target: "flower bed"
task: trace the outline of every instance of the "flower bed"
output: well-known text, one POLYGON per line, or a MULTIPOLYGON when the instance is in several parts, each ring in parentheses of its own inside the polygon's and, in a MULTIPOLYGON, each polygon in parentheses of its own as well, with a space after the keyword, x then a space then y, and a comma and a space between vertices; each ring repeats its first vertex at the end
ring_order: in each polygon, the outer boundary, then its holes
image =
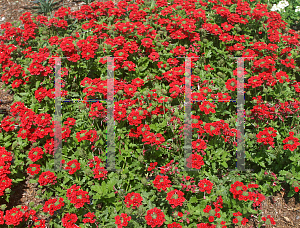
POLYGON ((15 92, 10 111, 12 115, 2 119, 0 128, 2 188, 0 193, 7 201, 10 196, 8 189, 24 180, 23 170, 34 177, 31 181, 47 192, 39 197, 45 201, 45 205, 16 208, 0 212, 0 224, 21 227, 25 224, 41 228, 46 221, 36 216, 38 209, 51 216, 50 226, 77 227, 230 227, 237 225, 245 225, 252 214, 257 215, 262 224, 275 224, 273 217, 260 215, 259 206, 266 197, 280 190, 285 183, 293 187, 288 196, 293 196, 299 189, 299 91, 299 38, 280 17, 279 13, 267 11, 266 5, 251 2, 223 1, 221 6, 212 1, 137 2, 121 1, 116 6, 111 2, 94 2, 74 12, 62 7, 50 18, 25 13, 20 19, 23 25, 14 27, 9 23, 0 26, 5 32, 0 47, 0 63, 3 70, 1 76, 7 87, 15 92), (234 171, 237 141, 241 132, 235 128, 237 104, 229 101, 238 99, 239 80, 242 71, 245 81, 242 87, 245 91, 245 164, 252 172, 234 171), (61 98, 68 99, 77 98, 85 102, 63 102, 61 106, 62 120, 62 147, 61 154, 54 147, 57 127, 55 111, 55 77, 56 57, 61 57, 61 98), (191 102, 192 154, 186 159, 185 136, 186 78, 187 59, 178 57, 191 57, 191 99, 198 102, 191 102), (111 138, 106 133, 111 122, 108 101, 111 97, 108 90, 113 81, 114 92, 115 148, 114 160, 115 170, 108 169, 106 151, 111 138), (107 79, 109 56, 115 56, 113 80, 107 79), (244 68, 238 67, 236 57, 244 57, 244 68), (57 158, 60 154, 61 170, 55 170, 57 158), (102 101, 89 103, 89 99, 102 101))

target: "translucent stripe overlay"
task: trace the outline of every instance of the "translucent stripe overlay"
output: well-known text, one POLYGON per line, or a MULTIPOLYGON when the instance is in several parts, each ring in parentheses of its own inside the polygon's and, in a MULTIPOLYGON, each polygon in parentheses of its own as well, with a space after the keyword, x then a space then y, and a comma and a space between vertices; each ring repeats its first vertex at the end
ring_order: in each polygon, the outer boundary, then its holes
POLYGON ((107 170, 111 171, 116 169, 115 168, 115 147, 116 149, 115 142, 115 138, 114 125, 115 125, 114 118, 114 58, 112 57, 107 57, 107 170))
POLYGON ((54 170, 56 171, 61 170, 62 150, 62 138, 61 121, 62 123, 61 114, 61 58, 57 57, 55 59, 55 109, 54 130, 54 170))
MULTIPOLYGON (((245 103, 244 88, 244 58, 254 58, 252 57, 232 57, 234 58, 238 58, 237 61, 238 68, 237 69, 237 120, 236 124, 237 128, 237 161, 236 166, 238 170, 243 171, 247 171, 245 168, 245 114, 244 116, 245 111, 244 107, 245 103)), ((252 170, 253 172, 253 169, 249 169, 252 170)))

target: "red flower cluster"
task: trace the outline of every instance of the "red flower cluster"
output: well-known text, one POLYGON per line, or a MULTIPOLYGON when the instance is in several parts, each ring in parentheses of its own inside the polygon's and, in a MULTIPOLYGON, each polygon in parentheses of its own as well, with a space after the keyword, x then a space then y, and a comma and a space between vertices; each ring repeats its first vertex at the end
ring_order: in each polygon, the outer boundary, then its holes
POLYGON ((243 201, 248 201, 249 200, 254 202, 253 205, 253 207, 259 206, 264 199, 265 201, 265 196, 257 192, 258 193, 251 192, 246 190, 253 188, 257 188, 260 187, 256 184, 248 184, 248 186, 244 185, 242 182, 236 181, 235 183, 231 185, 230 191, 233 195, 234 199, 237 199, 237 197, 240 201, 245 200, 243 201))
POLYGON ((161 227, 166 220, 165 221, 165 216, 163 212, 159 209, 155 207, 156 208, 151 209, 147 211, 147 215, 145 217, 147 224, 153 228, 157 226, 157 227, 161 227))
POLYGON ((225 82, 226 86, 226 87, 228 90, 235 91, 237 87, 237 80, 234 78, 230 79, 228 79, 226 83, 225 82))
POLYGON ((85 130, 81 130, 81 131, 76 133, 76 137, 79 143, 80 142, 84 140, 88 140, 92 142, 93 142, 97 139, 98 135, 97 137, 97 131, 95 130, 88 130, 90 131, 85 130))
POLYGON ((77 159, 73 159, 75 160, 72 160, 67 163, 67 168, 66 166, 65 170, 69 170, 69 174, 73 174, 78 170, 80 170, 80 164, 77 159))
POLYGON ((186 191, 190 191, 190 190, 194 193, 196 193, 196 190, 197 186, 195 185, 191 185, 191 184, 196 182, 192 179, 194 179, 192 176, 192 178, 189 176, 185 176, 187 177, 182 176, 182 181, 185 182, 186 182, 186 184, 180 183, 182 187, 182 189, 186 191))
POLYGON ((206 193, 210 194, 213 186, 213 183, 206 179, 202 179, 204 180, 200 180, 199 184, 198 182, 199 190, 202 192, 208 192, 206 193))
MULTIPOLYGON (((34 220, 32 221, 37 222, 36 212, 33 210, 28 210, 28 207, 26 206, 21 206, 21 208, 18 208, 14 207, 11 209, 6 211, 4 217, 4 213, 1 209, 0 214, 0 224, 3 225, 5 220, 5 224, 8 225, 12 225, 15 227, 19 225, 24 221, 28 221, 31 215, 31 220, 34 220)), ((40 226, 36 226, 34 227, 38 227, 40 226)), ((41 222, 43 221, 41 220, 40 220, 41 222)))
POLYGON ((50 183, 50 184, 54 185, 57 181, 56 182, 57 176, 56 178, 55 174, 50 171, 45 171, 47 172, 43 172, 39 177, 39 180, 38 181, 41 186, 44 186, 50 183))
POLYGON ((153 162, 155 163, 150 163, 150 167, 148 167, 147 171, 151 171, 154 172, 151 170, 155 169, 155 167, 157 164, 157 162, 153 162))
POLYGON ((115 218, 115 224, 119 225, 118 226, 118 228, 126 227, 127 226, 129 221, 131 220, 131 216, 126 215, 128 214, 122 213, 121 212, 121 216, 117 215, 115 218))
POLYGON ((77 209, 83 207, 84 203, 90 203, 90 198, 87 191, 84 191, 79 188, 82 186, 76 186, 76 184, 75 184, 69 188, 66 195, 70 201, 70 203, 75 204, 75 206, 77 209))
POLYGON ((190 168, 192 168, 201 169, 201 168, 204 164, 203 157, 200 155, 196 154, 192 154, 189 156, 190 157, 186 159, 187 163, 187 167, 190 168))
POLYGON ((94 212, 93 213, 89 212, 83 216, 87 218, 83 219, 83 223, 95 223, 96 221, 94 212))
POLYGON ((236 212, 238 213, 233 213, 233 217, 234 216, 238 218, 233 218, 232 222, 235 224, 239 223, 240 221, 242 225, 246 225, 249 220, 248 219, 244 217, 245 218, 240 217, 242 216, 242 213, 240 212, 236 212))
POLYGON ((285 150, 288 149, 292 151, 293 151, 300 145, 299 140, 298 138, 293 137, 294 133, 295 132, 289 132, 289 134, 290 136, 283 140, 283 143, 290 143, 283 146, 284 151, 285 150))
POLYGON ((182 196, 184 196, 184 193, 182 191, 178 190, 175 189, 175 190, 170 191, 167 195, 166 199, 168 200, 170 205, 171 205, 173 209, 174 208, 178 206, 182 206, 183 203, 186 199, 182 196))
POLYGON ((91 111, 89 113, 89 117, 92 117, 92 119, 99 118, 104 119, 107 115, 107 110, 104 106, 103 108, 103 104, 98 102, 96 102, 91 105, 91 111))
POLYGON ((46 201, 44 206, 43 209, 44 212, 49 212, 50 215, 54 215, 54 212, 60 209, 64 206, 64 201, 63 203, 64 199, 61 197, 60 196, 58 204, 55 203, 57 203, 57 199, 53 198, 55 199, 50 199, 47 201, 46 201))
POLYGON ((94 58, 95 54, 95 51, 98 49, 99 45, 97 43, 97 37, 95 34, 93 37, 89 36, 87 38, 83 40, 79 40, 77 43, 77 45, 80 49, 82 58, 86 58, 84 59, 88 60, 91 58, 94 58))
MULTIPOLYGON (((222 196, 219 196, 216 202, 213 202, 213 203, 215 207, 214 211, 210 205, 206 205, 205 209, 203 209, 204 214, 205 213, 208 213, 209 219, 208 217, 209 221, 209 222, 213 222, 215 218, 215 217, 220 218, 221 216, 222 215, 218 212, 220 212, 220 208, 223 208, 223 201, 222 196)), ((223 221, 220 223, 224 225, 226 223, 223 221)), ((203 227, 206 227, 205 224, 201 224, 205 226, 203 227)), ((224 228, 224 226, 222 227, 224 228)))
POLYGON ((31 174, 29 175, 34 175, 39 173, 41 170, 40 165, 38 164, 31 164, 30 164, 28 169, 27 167, 27 173, 31 174))
POLYGON ((178 223, 174 222, 171 224, 166 225, 169 227, 167 228, 182 228, 182 226, 178 223))
POLYGON ((263 220, 261 221, 267 221, 267 218, 271 223, 272 225, 276 225, 276 223, 273 217, 269 215, 266 217, 268 218, 264 217, 260 218, 263 220))
POLYGON ((73 213, 74 214, 67 213, 63 216, 62 221, 62 223, 64 227, 69 228, 76 228, 79 226, 75 225, 75 224, 78 219, 77 215, 73 213))
POLYGON ((169 184, 172 182, 168 179, 168 176, 164 176, 158 175, 155 178, 154 182, 153 180, 154 188, 155 186, 160 193, 161 191, 161 189, 165 191, 167 191, 165 190, 173 185, 169 184))
POLYGON ((42 148, 38 147, 34 148, 33 148, 29 151, 28 158, 31 159, 32 162, 35 162, 41 159, 42 157, 43 159, 43 156, 44 152, 42 148))
POLYGON ((266 130, 261 131, 256 135, 257 139, 257 142, 262 142, 265 144, 263 145, 268 145, 268 144, 272 146, 274 149, 274 141, 273 137, 275 137, 278 135, 276 134, 277 130, 273 130, 275 129, 271 127, 267 128, 264 129, 266 130), (264 136, 266 137, 263 137, 264 136))
POLYGON ((107 178, 108 171, 103 167, 99 165, 102 163, 103 163, 101 159, 100 160, 98 156, 94 156, 94 159, 90 160, 88 164, 90 168, 94 167, 95 166, 94 170, 93 168, 94 178, 100 180, 101 177, 103 181, 105 179, 107 178), (96 165, 93 164, 93 162, 96 162, 96 165))
POLYGON ((131 205, 133 210, 134 209, 139 206, 142 205, 142 201, 143 199, 139 193, 136 193, 132 192, 134 193, 129 193, 125 196, 125 200, 124 201, 126 205, 126 206, 128 209, 131 205))

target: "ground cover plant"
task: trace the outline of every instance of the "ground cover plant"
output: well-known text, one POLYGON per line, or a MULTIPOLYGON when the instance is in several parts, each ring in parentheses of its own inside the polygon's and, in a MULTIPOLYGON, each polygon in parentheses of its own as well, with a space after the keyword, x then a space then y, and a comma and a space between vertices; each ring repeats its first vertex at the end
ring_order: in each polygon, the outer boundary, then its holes
POLYGON ((290 1, 283 0, 279 1, 277 0, 273 0, 267 1, 269 0, 263 0, 262 3, 271 4, 272 6, 271 11, 276 11, 280 13, 282 17, 282 19, 286 22, 294 29, 299 29, 300 27, 300 1, 298 0, 288 0, 290 1))
POLYGON ((111 2, 93 2, 74 12, 62 7, 54 13, 54 18, 26 13, 20 19, 22 23, 0 25, 4 33, 1 37, 0 54, 1 76, 7 87, 15 91, 14 100, 10 111, 12 115, 1 120, 0 146, 1 162, 1 197, 9 200, 11 186, 24 180, 24 171, 33 176, 33 181, 47 192, 40 196, 46 202, 42 208, 33 206, 0 211, 0 223, 11 227, 28 225, 32 227, 43 227, 46 221, 38 218, 37 213, 41 211, 51 216, 50 227, 232 227, 246 224, 251 215, 257 216, 262 224, 275 224, 274 218, 260 216, 259 206, 265 197, 280 189, 286 184, 291 187, 290 196, 297 194, 300 180, 299 171, 299 37, 281 18, 280 13, 268 11, 267 5, 249 1, 162 1, 142 2, 121 1, 116 5, 111 2), (254 172, 229 171, 236 167, 236 138, 239 133, 236 129, 236 104, 228 101, 236 99, 238 71, 244 71, 245 83, 245 168, 254 172), (62 170, 54 171, 55 61, 54 57, 61 57, 62 97, 66 99, 78 98, 87 102, 62 102, 62 170), (116 171, 106 171, 107 127, 107 56, 119 57, 114 59, 114 110, 116 146, 115 161, 116 171), (192 100, 206 100, 192 103, 193 153, 188 160, 188 166, 197 171, 184 171, 184 139, 185 59, 176 57, 199 57, 191 59, 192 77, 192 100), (244 69, 239 69, 233 57, 254 57, 244 59, 244 69), (104 101, 87 103, 88 99, 104 101))

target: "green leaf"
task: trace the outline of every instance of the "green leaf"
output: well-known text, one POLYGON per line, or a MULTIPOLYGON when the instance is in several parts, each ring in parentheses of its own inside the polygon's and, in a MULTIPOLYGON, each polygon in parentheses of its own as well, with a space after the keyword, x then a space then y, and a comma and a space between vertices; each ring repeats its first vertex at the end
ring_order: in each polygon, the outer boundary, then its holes
POLYGON ((6 142, 4 145, 5 148, 7 148, 13 143, 9 142, 6 142))
POLYGON ((226 168, 228 168, 228 166, 227 162, 222 162, 222 165, 226 168))
POLYGON ((197 197, 193 196, 195 197, 191 197, 189 201, 189 203, 197 203, 198 201, 197 197))
POLYGON ((115 197, 115 193, 113 192, 109 193, 108 195, 104 195, 108 198, 115 197))
POLYGON ((12 145, 12 149, 13 151, 16 147, 18 143, 17 141, 14 141, 12 145))

